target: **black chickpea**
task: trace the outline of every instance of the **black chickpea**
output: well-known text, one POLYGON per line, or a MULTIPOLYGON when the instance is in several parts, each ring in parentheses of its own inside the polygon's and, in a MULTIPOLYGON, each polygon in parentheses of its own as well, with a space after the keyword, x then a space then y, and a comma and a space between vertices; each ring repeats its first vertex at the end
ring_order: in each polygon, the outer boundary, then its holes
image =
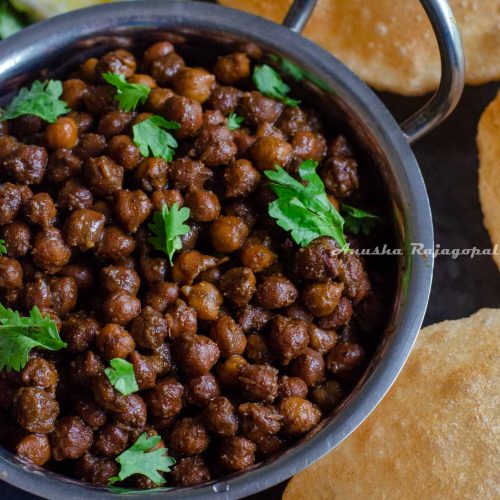
POLYGON ((227 56, 219 57, 214 68, 214 72, 217 80, 224 84, 234 84, 249 77, 251 69, 250 61, 247 55, 243 53, 234 53, 227 56))
POLYGON ((98 61, 96 67, 96 71, 98 75, 108 72, 120 74, 127 78, 131 77, 135 72, 137 64, 134 55, 123 49, 118 49, 118 50, 106 53, 98 61))
POLYGON ((206 320, 213 320, 217 319, 219 313, 219 309, 222 304, 223 299, 218 289, 213 284, 203 281, 191 286, 186 286, 182 287, 182 292, 186 295, 188 304, 195 310, 199 319, 206 320))
POLYGON ((31 232, 27 224, 19 221, 14 221, 3 227, 2 232, 2 238, 4 239, 8 256, 17 258, 26 255, 29 251, 31 243, 31 232))
POLYGON ((247 338, 245 353, 245 357, 251 362, 257 364, 270 364, 275 360, 276 356, 274 352, 270 347, 269 340, 259 333, 251 333, 247 338))
POLYGON ((163 111, 166 101, 175 95, 175 94, 171 89, 167 89, 158 87, 153 87, 148 97, 146 104, 146 109, 150 112, 157 114, 159 114, 163 111))
POLYGON ((247 340, 242 330, 230 316, 222 315, 212 324, 210 335, 211 337, 217 344, 223 357, 228 357, 234 355, 241 355, 245 350, 247 340))
POLYGON ((143 190, 147 192, 163 189, 167 185, 168 164, 160 158, 146 158, 140 162, 135 171, 135 177, 143 190))
POLYGON ((38 193, 31 198, 27 204, 25 211, 26 219, 33 225, 39 225, 46 228, 54 223, 57 213, 56 207, 50 195, 46 193, 38 193))
POLYGON ((277 256, 268 246, 253 238, 249 238, 242 247, 239 253, 240 259, 244 266, 249 268, 256 273, 264 271, 274 264, 277 260, 277 256))
POLYGON ((53 149, 72 149, 76 144, 78 137, 78 129, 76 123, 71 118, 64 117, 58 118, 55 123, 48 126, 45 133, 47 144, 53 149))
POLYGON ((241 218, 233 216, 222 216, 213 222, 210 231, 211 241, 214 248, 221 253, 230 253, 240 249, 249 233, 249 228, 241 218))
POLYGON ((126 135, 114 135, 109 142, 109 149, 111 157, 126 170, 133 170, 138 164, 141 159, 141 155, 139 150, 130 137, 126 135))
POLYGON ((217 375, 222 384, 228 387, 234 387, 238 384, 239 380, 239 376, 242 368, 248 363, 241 355, 233 355, 228 358, 217 365, 216 370, 217 375))
POLYGON ((138 84, 143 85, 151 89, 157 88, 157 84, 153 77, 149 75, 145 74, 134 74, 128 79, 128 83, 134 84, 138 84))
POLYGON ((240 159, 242 160, 237 160, 229 167, 224 171, 224 178, 226 185, 226 189, 225 196, 229 198, 244 197, 249 195, 256 190, 260 182, 261 178, 259 173, 248 160, 240 159))
POLYGON ((169 120, 177 121, 180 125, 180 128, 177 132, 177 137, 181 139, 189 137, 194 137, 201 128, 203 121, 203 112, 201 104, 197 101, 184 96, 173 96, 165 102, 163 110, 163 115, 169 120))
POLYGON ((266 309, 277 309, 289 306, 298 298, 298 291, 292 282, 284 276, 279 274, 273 274, 265 277, 257 287, 256 296, 257 303, 266 309))
POLYGON ((184 205, 184 199, 182 195, 179 190, 173 189, 166 189, 158 191, 154 191, 151 196, 151 201, 153 205, 154 210, 159 211, 162 209, 163 205, 167 205, 170 209, 176 202, 179 208, 184 205))
POLYGON ((271 136, 267 136, 258 140, 253 147, 252 151, 252 155, 255 165, 258 170, 274 170, 276 164, 284 168, 288 166, 292 158, 293 147, 287 142, 271 136))
POLYGON ((149 66, 155 61, 169 54, 174 52, 174 47, 171 42, 165 41, 161 41, 163 42, 158 42, 149 47, 144 53, 144 58, 143 58, 145 65, 149 66))
POLYGON ((318 386, 312 391, 311 396, 312 401, 320 408, 322 412, 327 413, 334 409, 342 400, 344 395, 344 391, 340 383, 334 380, 329 380, 323 385, 318 386))
POLYGON ((202 104, 209 98, 215 79, 214 75, 201 68, 191 68, 185 67, 178 71, 173 80, 173 88, 176 93, 199 102, 202 104))
POLYGON ((220 351, 216 343, 207 337, 201 335, 189 334, 182 334, 176 341, 174 346, 177 360, 180 369, 190 376, 199 376, 208 373, 218 360, 220 355, 220 351))
MULTIPOLYGON (((345 204, 380 207, 380 191, 370 200, 373 187, 363 179, 371 164, 363 164, 347 138, 332 131, 345 129, 334 113, 319 114, 300 82, 274 87, 275 99, 262 85, 263 52, 252 43, 200 47, 188 43, 190 34, 155 33, 152 46, 103 50, 97 58, 89 58, 62 80, 62 97, 70 109, 55 118, 26 114, 0 122, 0 303, 26 316, 35 307, 56 327, 64 346, 56 352, 39 344, 26 355, 24 368, 9 367, 0 372, 0 444, 36 465, 104 487, 123 470, 128 454, 116 459, 144 435, 158 439, 153 451, 165 447, 176 462, 171 471, 158 471, 170 486, 193 486, 244 469, 294 445, 344 399, 359 380, 376 347, 375 325, 381 325, 391 294, 377 268, 354 253, 342 252, 334 238, 316 235, 326 232, 321 224, 303 227, 296 200, 280 203, 277 185, 264 172, 280 166, 298 182, 301 162, 314 159, 328 199, 338 210, 345 204), (130 85, 115 85, 103 74, 112 72, 130 85), (285 97, 302 99, 296 106, 285 97), (302 247, 299 237, 312 241, 302 247), (276 199, 279 210, 269 210, 276 199)), ((150 478, 136 473, 116 486, 145 489, 157 487, 150 478)), ((345 225, 345 237, 354 248, 383 236, 382 224, 377 236, 354 237, 345 225)))
POLYGON ((343 285, 340 283, 335 283, 331 281, 327 281, 322 283, 315 283, 307 286, 303 293, 303 302, 312 314, 317 317, 322 317, 333 313, 339 302, 343 289, 343 285))
POLYGON ((298 435, 306 433, 314 427, 319 421, 321 417, 321 412, 318 407, 308 400, 298 397, 292 396, 294 397, 288 397, 282 400, 279 405, 279 411, 283 418, 283 431, 288 434, 293 435, 298 435))
POLYGON ((219 216, 221 208, 218 197, 215 193, 201 189, 193 189, 187 192, 185 199, 185 204, 191 209, 191 217, 198 222, 209 222, 214 220, 219 216))
POLYGON ((126 330, 120 325, 110 323, 103 327, 97 336, 96 341, 96 346, 104 358, 108 359, 121 358, 125 358, 134 350, 135 346, 134 340, 126 330))
POLYGON ((82 80, 76 78, 74 79, 70 79, 63 82, 63 93, 61 99, 65 101, 71 109, 75 110, 80 108, 83 103, 83 98, 86 94, 88 90, 87 84, 82 80))
POLYGON ((223 294, 229 301, 238 306, 242 306, 250 302, 256 290, 256 279, 254 274, 251 269, 242 267, 236 267, 227 271, 221 278, 221 283, 220 283, 223 294))
POLYGON ((151 73, 154 79, 162 86, 170 86, 174 78, 177 74, 185 65, 183 58, 176 53, 172 52, 153 61, 151 65, 151 73))

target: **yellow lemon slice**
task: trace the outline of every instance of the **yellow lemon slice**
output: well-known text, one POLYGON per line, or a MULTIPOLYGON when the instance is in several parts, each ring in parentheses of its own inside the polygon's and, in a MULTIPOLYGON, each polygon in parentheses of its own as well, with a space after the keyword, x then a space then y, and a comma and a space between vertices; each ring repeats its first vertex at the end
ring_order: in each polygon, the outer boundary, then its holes
POLYGON ((10 0, 14 7, 20 11, 25 12, 32 20, 40 20, 44 19, 73 10, 99 4, 109 3, 113 0, 10 0))

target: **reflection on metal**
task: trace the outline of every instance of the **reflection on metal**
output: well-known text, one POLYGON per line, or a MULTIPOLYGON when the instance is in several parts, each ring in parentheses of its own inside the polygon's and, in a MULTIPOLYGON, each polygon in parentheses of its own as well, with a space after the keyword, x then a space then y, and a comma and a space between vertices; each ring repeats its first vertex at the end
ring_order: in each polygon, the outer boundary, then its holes
POLYGON ((402 123, 401 127, 410 144, 422 137, 442 122, 455 108, 463 92, 465 71, 464 53, 459 29, 447 0, 420 0, 428 15, 436 35, 441 57, 441 80, 438 90, 430 100, 418 111, 402 123))
POLYGON ((304 28, 314 9, 318 0, 294 0, 294 1, 283 22, 283 25, 289 28, 293 31, 297 33, 301 33, 304 28))

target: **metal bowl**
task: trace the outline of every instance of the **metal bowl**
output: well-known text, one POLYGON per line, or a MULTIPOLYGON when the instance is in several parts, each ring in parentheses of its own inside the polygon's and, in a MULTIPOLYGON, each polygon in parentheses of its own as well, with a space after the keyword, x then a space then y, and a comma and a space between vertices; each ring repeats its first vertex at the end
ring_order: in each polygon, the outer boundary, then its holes
MULTIPOLYGON (((305 77, 304 84, 315 90, 319 102, 342 120, 377 168, 391 200, 391 209, 404 253, 400 258, 396 297, 390 321, 377 352, 353 392, 319 428, 280 455, 239 473, 192 488, 147 491, 148 498, 240 498, 268 488, 292 476, 334 448, 358 426, 378 404, 398 375, 415 341, 426 310, 432 278, 433 257, 412 251, 411 243, 419 243, 426 249, 433 249, 433 231, 429 202, 421 174, 409 144, 443 120, 454 107, 462 91, 464 67, 461 41, 446 0, 422 0, 436 33, 443 63, 443 74, 440 89, 422 109, 399 126, 375 94, 337 59, 299 34, 314 6, 316 0, 296 0, 282 26, 245 13, 206 3, 151 1, 116 3, 73 12, 30 27, 0 44, 0 104, 5 103, 19 87, 34 78, 58 74, 85 57, 119 46, 141 44, 148 40, 173 35, 181 42, 197 43, 199 47, 239 42, 252 42, 267 52, 287 59, 301 68, 305 77)), ((0 449, 0 479, 42 497, 53 499, 102 499, 117 495, 106 488, 88 485, 53 473, 33 465, 4 449, 0 449)), ((125 498, 147 493, 122 493, 125 498)))

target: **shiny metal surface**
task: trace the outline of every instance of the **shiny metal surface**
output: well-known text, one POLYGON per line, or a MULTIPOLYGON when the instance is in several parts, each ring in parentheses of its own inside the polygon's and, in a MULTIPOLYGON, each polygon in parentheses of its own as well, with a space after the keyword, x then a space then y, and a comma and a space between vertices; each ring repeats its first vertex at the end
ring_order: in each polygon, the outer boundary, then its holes
MULTIPOLYGON (((419 139, 440 124, 455 108, 463 92, 465 72, 465 62, 462 42, 458 27, 447 0, 420 0, 431 22, 439 47, 442 68, 439 88, 430 100, 420 109, 402 123, 401 127, 408 141, 412 143, 419 139)), ((295 0, 282 24, 288 27, 293 31, 299 33, 303 30, 317 3, 317 0, 295 0)))
MULTIPOLYGON (((244 13, 209 4, 188 2, 162 2, 146 0, 98 6, 61 16, 28 28, 0 44, 0 104, 10 98, 19 86, 34 78, 59 74, 90 55, 101 53, 113 47, 141 45, 166 36, 175 36, 178 41, 198 43, 201 51, 211 44, 255 43, 271 54, 286 58, 301 68, 309 81, 303 81, 317 97, 319 105, 344 122, 375 164, 391 198, 395 224, 405 252, 401 259, 397 295, 391 320, 378 351, 354 391, 319 429, 280 455, 240 473, 196 487, 170 490, 159 489, 147 491, 147 496, 153 499, 165 498, 220 499, 239 498, 270 487, 290 477, 319 458, 346 438, 375 407, 394 381, 408 356, 419 330, 427 304, 432 277, 433 258, 411 253, 410 246, 413 241, 433 249, 432 221, 426 190, 417 164, 405 137, 396 122, 374 93, 339 61, 316 45, 284 27, 244 13)), ((0 477, 9 483, 43 497, 54 499, 106 499, 116 495, 106 488, 90 486, 52 473, 28 463, 4 449, 0 449, 0 477)), ((125 498, 132 498, 145 492, 120 494, 125 498)))
POLYGON ((301 33, 305 26, 315 7, 317 3, 317 0, 295 0, 292 5, 285 18, 283 22, 283 25, 289 28, 293 31, 297 33, 301 33))
POLYGON ((446 0, 420 0, 427 13, 433 27, 438 43, 440 53, 442 70, 439 88, 429 102, 413 115, 404 121, 401 125, 403 132, 410 143, 417 140, 441 123, 455 108, 462 94, 464 86, 465 64, 462 42, 456 21, 446 0))

